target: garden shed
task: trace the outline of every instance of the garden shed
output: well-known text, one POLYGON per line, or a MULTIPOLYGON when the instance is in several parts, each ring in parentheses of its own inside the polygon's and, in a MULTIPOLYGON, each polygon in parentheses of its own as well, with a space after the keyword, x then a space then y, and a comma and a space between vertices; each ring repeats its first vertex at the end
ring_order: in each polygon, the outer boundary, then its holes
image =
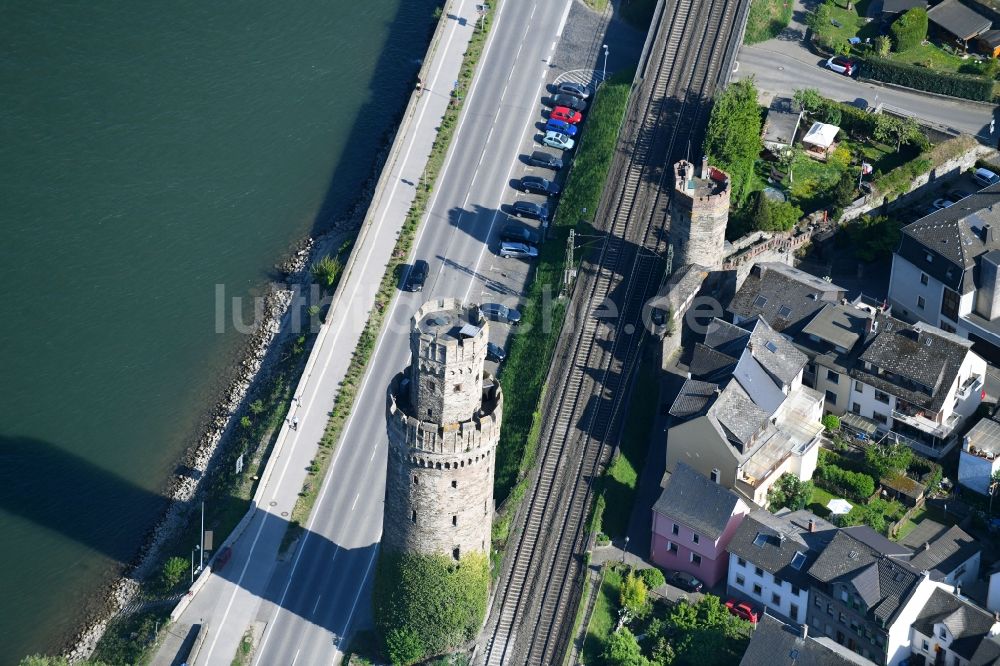
POLYGON ((990 57, 996 57, 1000 56, 1000 30, 990 29, 978 36, 977 41, 978 48, 980 52, 990 57))
POLYGON ((963 4, 957 0, 945 0, 928 11, 928 20, 942 32, 952 37, 964 46, 971 39, 975 38, 991 29, 992 25, 991 21, 963 4))
POLYGON ((764 124, 764 128, 762 137, 764 146, 767 150, 777 155, 789 149, 793 144, 803 113, 799 106, 791 97, 775 96, 769 106, 764 124))
POLYGON ((831 152, 835 149, 836 145, 835 139, 840 130, 839 126, 818 122, 814 122, 802 140, 807 154, 812 157, 825 161, 831 152))
POLYGON ((913 507, 923 502, 925 487, 920 483, 901 473, 898 473, 881 479, 880 483, 882 487, 882 494, 890 498, 898 500, 908 507, 913 507))
POLYGON ((926 0, 874 0, 871 4, 867 13, 870 18, 878 19, 880 18, 890 21, 909 9, 916 8, 925 8, 927 4, 926 0))

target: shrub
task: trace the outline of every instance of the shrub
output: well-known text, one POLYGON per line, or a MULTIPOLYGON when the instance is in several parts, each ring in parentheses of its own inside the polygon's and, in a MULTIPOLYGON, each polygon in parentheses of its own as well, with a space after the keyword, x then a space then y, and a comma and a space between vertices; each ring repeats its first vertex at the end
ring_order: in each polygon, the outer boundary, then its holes
POLYGON ((177 586, 189 571, 189 562, 186 558, 174 556, 168 559, 164 564, 161 574, 161 582, 165 590, 171 590, 177 586))
POLYGON ((635 571, 629 571, 622 584, 620 591, 620 605, 633 617, 638 617, 644 614, 647 607, 647 587, 643 578, 635 573, 635 571))
POLYGON ((753 206, 751 212, 751 224, 753 229, 764 231, 787 231, 793 228, 803 215, 802 209, 790 203, 772 200, 761 191, 754 194, 753 206))
POLYGON ((875 492, 875 480, 867 474, 845 470, 835 465, 828 464, 817 468, 816 474, 817 478, 817 485, 821 485, 831 492, 842 494, 858 501, 863 501, 875 492))
POLYGON ((805 482, 793 474, 789 473, 783 473, 768 492, 768 504, 771 512, 787 507, 793 510, 799 510, 805 507, 812 493, 813 486, 811 482, 805 482))
POLYGON ((993 82, 979 77, 931 71, 925 68, 881 58, 866 58, 861 63, 861 70, 864 76, 876 80, 940 94, 981 101, 991 101, 993 96, 993 82))
POLYGON ((311 272, 314 281, 319 284, 325 289, 332 290, 336 285, 340 275, 343 269, 343 265, 339 258, 329 256, 325 256, 312 265, 311 272))
POLYGON ((926 38, 928 29, 928 18, 926 8, 914 7, 904 13, 891 24, 890 32, 895 50, 899 52, 905 51, 918 45, 926 38))
POLYGON ((873 45, 874 52, 880 57, 884 58, 889 55, 892 43, 888 37, 884 35, 880 35, 875 38, 873 45))
POLYGON ((663 573, 657 568, 646 568, 639 571, 639 575, 648 589, 655 589, 665 584, 665 578, 663 573))
POLYGON ((840 418, 833 414, 826 414, 821 420, 821 422, 827 432, 839 431, 840 427, 840 418))
POLYGON ((610 635, 602 655, 604 662, 612 666, 644 666, 649 663, 641 653, 641 649, 638 641, 634 634, 626 627, 621 627, 610 635))
POLYGON ((864 215, 847 224, 845 228, 848 237, 855 251, 856 256, 863 261, 869 262, 889 258, 899 243, 901 224, 897 219, 885 216, 872 216, 864 215))
POLYGON ((475 553, 465 556, 457 563, 447 556, 402 554, 383 551, 380 555, 375 578, 374 605, 376 625, 393 662, 407 664, 442 653, 475 637, 485 616, 490 583, 489 562, 485 554, 475 553))
POLYGON ((865 449, 865 461, 872 474, 879 479, 898 473, 904 473, 909 467, 913 458, 913 450, 904 444, 896 443, 872 444, 865 449))

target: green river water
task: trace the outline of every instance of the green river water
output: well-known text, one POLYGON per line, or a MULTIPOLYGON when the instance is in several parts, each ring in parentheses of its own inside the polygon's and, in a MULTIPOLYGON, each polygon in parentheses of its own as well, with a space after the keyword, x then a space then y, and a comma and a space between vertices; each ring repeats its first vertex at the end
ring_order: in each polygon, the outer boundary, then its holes
POLYGON ((222 284, 231 296, 258 292, 288 247, 349 207, 403 106, 430 33, 433 0, 170 2, 2 0, 0 27, 0 272, 7 287, 0 308, 0 665, 15 663, 26 652, 53 650, 66 639, 116 563, 130 561, 164 504, 160 492, 230 374, 241 335, 215 332, 215 285, 222 284))

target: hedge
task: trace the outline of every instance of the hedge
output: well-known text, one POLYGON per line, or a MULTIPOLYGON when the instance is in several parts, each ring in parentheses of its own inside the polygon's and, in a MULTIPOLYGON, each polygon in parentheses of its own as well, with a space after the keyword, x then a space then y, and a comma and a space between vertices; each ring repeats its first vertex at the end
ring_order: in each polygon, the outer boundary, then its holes
POLYGON ((928 29, 928 18, 926 9, 919 7, 914 7, 907 11, 890 25, 890 30, 895 50, 899 52, 905 51, 918 45, 926 38, 928 29))
POLYGON ((882 58, 868 58, 861 61, 861 72, 864 77, 876 80, 940 94, 980 101, 991 101, 993 97, 993 82, 979 77, 939 72, 920 66, 905 64, 882 58))
POLYGON ((875 481, 870 475, 859 472, 852 472, 832 464, 824 464, 817 468, 815 476, 815 484, 831 492, 847 496, 858 501, 864 501, 875 493, 875 481))

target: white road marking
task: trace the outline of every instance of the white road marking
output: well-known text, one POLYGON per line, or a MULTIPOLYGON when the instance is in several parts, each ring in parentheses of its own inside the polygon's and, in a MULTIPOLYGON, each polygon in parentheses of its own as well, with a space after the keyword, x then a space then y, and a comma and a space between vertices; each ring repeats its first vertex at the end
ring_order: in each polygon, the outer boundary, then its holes
POLYGON ((316 612, 318 608, 322 595, 319 595, 313 607, 311 615, 315 615, 316 612))
MULTIPOLYGON (((339 635, 342 637, 347 636, 349 628, 357 607, 361 593, 364 588, 370 575, 373 563, 378 552, 378 545, 372 548, 372 554, 369 560, 364 577, 362 579, 362 583, 359 587, 347 619, 342 630, 339 635)), ((334 659, 336 663, 336 658, 339 653, 339 647, 335 648, 334 659)))
POLYGON ((572 0, 569 0, 567 3, 556 34, 557 39, 561 37, 572 5, 572 0))
POLYGON ((292 662, 291 666, 294 666, 301 650, 301 648, 297 649, 292 662))
POLYGON ((351 510, 354 511, 356 507, 358 500, 360 496, 360 491, 356 496, 355 500, 352 504, 351 510))

